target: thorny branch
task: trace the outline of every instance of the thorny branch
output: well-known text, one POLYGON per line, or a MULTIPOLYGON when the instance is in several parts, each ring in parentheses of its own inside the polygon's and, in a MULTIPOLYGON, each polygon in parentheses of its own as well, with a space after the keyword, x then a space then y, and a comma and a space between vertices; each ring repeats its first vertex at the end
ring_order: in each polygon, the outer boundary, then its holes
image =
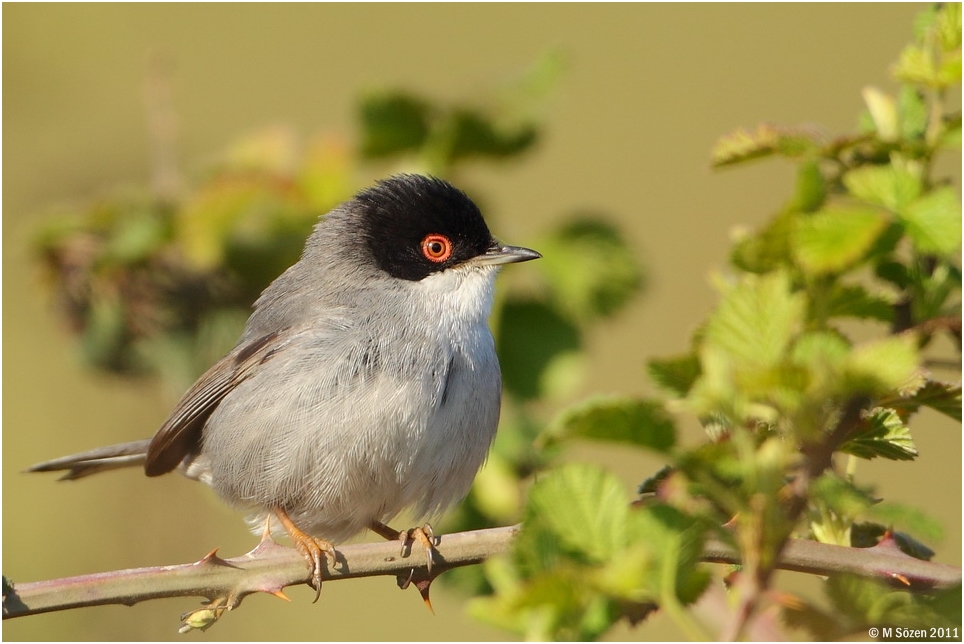
MULTIPOLYGON (((206 606, 183 617, 186 630, 209 627, 225 611, 238 607, 244 596, 256 592, 266 592, 283 597, 282 588, 307 582, 308 576, 303 557, 292 549, 267 540, 246 555, 225 560, 212 553, 195 563, 115 571, 46 581, 4 585, 3 619, 81 607, 109 604, 132 605, 142 601, 164 597, 201 596, 210 600, 206 606)), ((414 584, 426 598, 431 580, 448 569, 479 563, 492 556, 506 552, 521 526, 504 527, 443 535, 438 539, 432 574, 428 574, 421 556, 401 556, 397 543, 356 544, 339 547, 337 566, 326 571, 326 581, 376 575, 395 575, 402 587, 414 584)), ((868 548, 848 548, 801 540, 790 540, 784 549, 778 568, 817 574, 843 572, 892 581, 910 589, 947 588, 961 583, 961 568, 914 559, 894 549, 868 548)), ((703 559, 708 562, 740 563, 736 548, 717 540, 706 543, 703 559)))

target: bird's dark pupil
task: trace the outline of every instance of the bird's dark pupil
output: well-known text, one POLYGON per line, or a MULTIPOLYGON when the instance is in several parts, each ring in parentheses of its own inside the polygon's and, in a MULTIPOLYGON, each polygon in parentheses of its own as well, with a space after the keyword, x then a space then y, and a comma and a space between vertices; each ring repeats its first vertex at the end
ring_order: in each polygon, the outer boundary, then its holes
POLYGON ((433 254, 442 254, 443 250, 441 242, 435 241, 430 243, 430 252, 433 254))

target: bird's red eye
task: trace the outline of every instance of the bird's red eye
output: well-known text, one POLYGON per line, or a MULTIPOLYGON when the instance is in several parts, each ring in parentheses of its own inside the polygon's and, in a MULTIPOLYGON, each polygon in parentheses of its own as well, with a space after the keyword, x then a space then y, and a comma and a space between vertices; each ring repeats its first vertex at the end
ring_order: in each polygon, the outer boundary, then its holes
POLYGON ((421 247, 422 252, 425 258, 432 262, 439 263, 446 261, 452 254, 453 249, 451 240, 443 234, 429 234, 422 240, 421 247))

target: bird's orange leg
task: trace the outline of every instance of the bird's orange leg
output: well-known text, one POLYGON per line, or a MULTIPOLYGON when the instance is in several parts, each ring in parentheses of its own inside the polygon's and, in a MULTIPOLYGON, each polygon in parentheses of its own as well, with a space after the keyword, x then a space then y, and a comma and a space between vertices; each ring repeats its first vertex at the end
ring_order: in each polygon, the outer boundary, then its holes
POLYGON ((310 585, 316 589, 315 603, 320 595, 322 583, 322 554, 324 554, 332 567, 335 562, 335 548, 332 543, 309 535, 300 530, 292 521, 283 508, 278 507, 273 510, 274 515, 278 518, 291 539, 295 549, 306 559, 311 575, 310 585))

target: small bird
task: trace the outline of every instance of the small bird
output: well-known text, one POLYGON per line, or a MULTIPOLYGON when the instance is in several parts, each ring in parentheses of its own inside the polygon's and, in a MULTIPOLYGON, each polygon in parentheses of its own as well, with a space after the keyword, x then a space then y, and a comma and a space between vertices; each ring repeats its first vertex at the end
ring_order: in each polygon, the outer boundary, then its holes
POLYGON ((383 180, 320 218, 298 261, 268 286, 256 302, 238 344, 188 390, 152 439, 113 445, 35 465, 29 471, 68 470, 63 479, 75 479, 110 469, 142 464, 148 477, 175 471, 207 484, 231 506, 250 513, 250 522, 267 533, 282 527, 308 563, 311 585, 320 591, 323 555, 334 562, 334 544, 368 528, 386 538, 418 538, 426 547, 431 565, 430 528, 399 533, 385 524, 408 506, 420 517, 435 515, 465 496, 494 439, 500 411, 501 373, 487 319, 491 311, 494 278, 501 265, 542 257, 532 249, 503 245, 493 238, 476 205, 461 191, 441 179, 405 173, 383 180))

